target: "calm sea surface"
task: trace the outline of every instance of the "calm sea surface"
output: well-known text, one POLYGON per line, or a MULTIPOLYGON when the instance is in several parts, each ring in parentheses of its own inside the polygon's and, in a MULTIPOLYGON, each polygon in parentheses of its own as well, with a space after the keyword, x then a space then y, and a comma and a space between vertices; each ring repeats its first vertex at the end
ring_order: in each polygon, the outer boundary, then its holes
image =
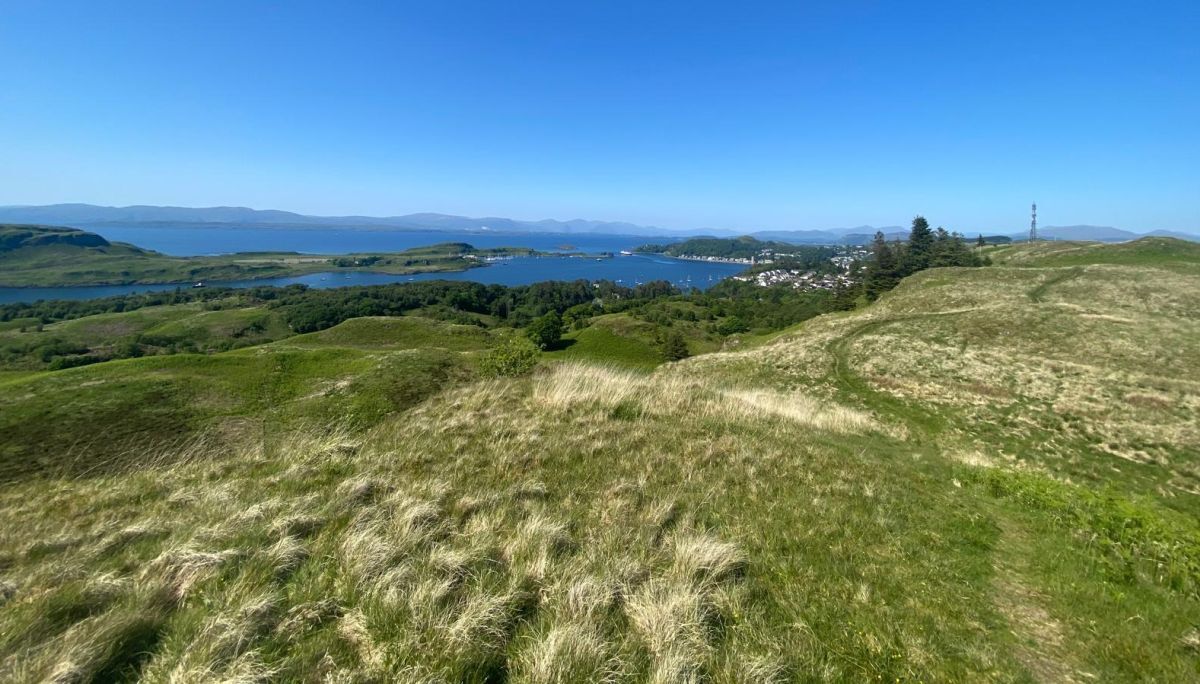
MULTIPOLYGON (((92 229, 110 240, 121 241, 180 256, 248 251, 292 251, 329 254, 374 251, 394 251, 441 242, 467 242, 477 247, 519 246, 548 251, 568 248, 588 252, 619 251, 655 240, 636 236, 508 234, 307 229, 123 228, 105 227, 92 229)), ((302 276, 208 283, 213 286, 239 287, 302 284, 318 288, 380 284, 425 280, 465 280, 490 284, 519 285, 549 280, 613 280, 629 286, 652 280, 667 280, 683 288, 693 287, 703 289, 744 269, 741 265, 680 260, 656 255, 633 255, 600 259, 580 257, 518 257, 461 272, 399 275, 360 272, 342 273, 316 273, 302 276)), ((175 284, 31 288, 0 288, 0 303, 30 302, 42 299, 87 299, 132 293, 175 289, 175 284)))
POLYGON ((321 227, 317 228, 203 227, 170 225, 132 226, 101 224, 83 227, 112 241, 124 242, 175 256, 193 256, 255 251, 291 251, 313 254, 343 254, 363 252, 396 252, 415 247, 448 242, 465 242, 479 248, 508 247, 524 247, 546 251, 618 252, 644 244, 664 240, 640 236, 623 235, 510 233, 487 231, 454 232, 385 230, 353 228, 321 227))

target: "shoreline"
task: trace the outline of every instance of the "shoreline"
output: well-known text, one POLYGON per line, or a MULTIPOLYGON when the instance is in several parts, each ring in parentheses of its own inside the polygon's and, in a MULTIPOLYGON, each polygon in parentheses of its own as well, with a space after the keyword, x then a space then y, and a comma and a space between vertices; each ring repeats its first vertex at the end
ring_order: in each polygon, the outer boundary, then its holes
MULTIPOLYGON (((161 286, 190 287, 198 282, 203 282, 205 286, 220 287, 222 283, 241 282, 305 276, 326 273, 333 275, 352 273, 367 273, 398 276, 423 275, 434 273, 459 273, 474 269, 487 267, 517 258, 560 258, 613 259, 614 255, 607 253, 557 253, 532 251, 528 253, 498 256, 464 255, 462 268, 444 268, 425 270, 391 270, 367 267, 344 267, 299 269, 276 273, 248 275, 231 279, 211 280, 203 278, 192 280, 148 280, 142 279, 126 280, 92 281, 52 284, 16 284, 0 282, 0 288, 11 289, 48 289, 84 287, 161 286)), ((301 258, 311 258, 313 266, 331 266, 327 261, 316 261, 320 259, 330 260, 344 257, 340 255, 333 256, 321 255, 297 255, 301 258)), ((248 256, 261 257, 264 253, 236 253, 227 256, 248 256)), ((178 257, 182 259, 212 257, 178 257)))
POLYGON ((191 288, 198 282, 203 282, 205 287, 221 287, 223 283, 232 283, 281 278, 300 277, 326 273, 332 275, 355 273, 369 273, 400 276, 413 275, 422 275, 432 273, 459 273, 473 269, 486 267, 491 264, 481 260, 461 268, 429 270, 393 271, 356 267, 333 270, 320 269, 302 270, 270 274, 250 275, 234 279, 211 280, 203 279, 180 281, 176 280, 160 281, 155 280, 95 281, 61 284, 12 284, 0 282, 0 288, 9 289, 64 289, 82 287, 105 287, 154 286, 191 288))

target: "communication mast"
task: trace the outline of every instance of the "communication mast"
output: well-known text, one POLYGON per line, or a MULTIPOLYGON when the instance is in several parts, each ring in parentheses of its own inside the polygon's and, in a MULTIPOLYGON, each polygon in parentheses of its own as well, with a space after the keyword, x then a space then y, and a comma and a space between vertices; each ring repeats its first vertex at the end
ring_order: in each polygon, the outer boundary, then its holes
POLYGON ((1036 203, 1033 203, 1032 208, 1031 229, 1030 227, 1029 239, 1032 243, 1038 240, 1037 227, 1037 207, 1036 203))

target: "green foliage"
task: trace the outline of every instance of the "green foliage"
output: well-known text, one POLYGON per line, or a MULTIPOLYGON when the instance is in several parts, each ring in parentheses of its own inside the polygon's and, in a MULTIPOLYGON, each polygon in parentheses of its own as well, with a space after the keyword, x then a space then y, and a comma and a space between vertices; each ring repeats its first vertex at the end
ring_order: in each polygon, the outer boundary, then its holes
MULTIPOLYGON (((573 282, 551 281, 513 287, 457 281, 430 281, 374 286, 314 290, 303 288, 287 288, 279 291, 268 305, 279 310, 294 331, 304 333, 325 329, 348 319, 366 316, 398 316, 414 310, 436 307, 468 315, 462 322, 479 320, 469 316, 488 316, 520 328, 551 311, 562 312, 574 307, 602 302, 629 302, 643 295, 657 293, 661 290, 647 289, 640 292, 609 281, 590 282, 578 280, 573 282)), ((585 309, 576 309, 574 315, 581 315, 585 309)), ((666 291, 675 295, 677 290, 670 288, 666 291)))
POLYGON ((686 342, 681 334, 676 331, 672 331, 666 335, 662 345, 662 354, 667 361, 677 361, 687 358, 690 354, 686 342))
POLYGON ((663 362, 654 341, 654 326, 643 323, 628 314, 607 314, 589 320, 589 325, 576 331, 568 332, 559 348, 547 353, 553 359, 585 360, 645 370, 651 369, 663 362))
POLYGON ((536 366, 540 357, 540 349, 526 337, 514 336, 485 353, 480 360, 480 370, 485 375, 497 377, 515 377, 527 374, 536 366))
POLYGON ((881 231, 876 233, 871 244, 871 257, 866 266, 861 291, 870 301, 897 286, 902 279, 927 268, 961 266, 981 266, 990 263, 972 252, 958 233, 951 233, 940 227, 935 231, 930 230, 927 220, 918 215, 913 221, 910 235, 906 243, 898 242, 889 243, 881 231))
POLYGON ((737 316, 730 316, 717 325, 716 332, 721 335, 724 336, 748 332, 750 328, 742 319, 737 316))
POLYGON ((477 325, 455 324, 413 315, 396 317, 367 317, 350 319, 330 328, 317 332, 287 338, 281 345, 310 348, 331 347, 343 347, 368 350, 380 350, 440 348, 456 351, 482 350, 491 346, 493 334, 477 325))
POLYGON ((589 303, 579 304, 568 308, 563 314, 563 325, 572 329, 580 329, 586 326, 590 318, 603 312, 603 309, 593 302, 589 303))
POLYGON ((928 221, 923 216, 918 216, 913 219, 911 229, 902 263, 906 274, 914 273, 930 266, 934 240, 934 235, 929 227, 928 221))
MULTIPOLYGON (((770 241, 761 241, 748 235, 734 238, 714 238, 706 237, 694 238, 666 245, 650 244, 640 246, 634 251, 646 253, 664 253, 671 256, 711 257, 725 259, 742 259, 747 260, 759 256, 764 252, 790 254, 802 259, 812 254, 823 254, 827 252, 832 256, 832 250, 827 247, 799 246, 786 243, 770 241)), ((813 261, 822 261, 820 256, 813 261)))
POLYGON ((560 341, 563 331, 562 319, 557 312, 551 311, 536 319, 526 328, 526 335, 539 349, 544 350, 552 348, 560 341))
POLYGON ((49 324, 0 331, 0 366, 12 368, 30 368, 49 367, 60 369, 88 363, 181 351, 223 351, 281 338, 291 334, 276 314, 261 306, 244 306, 248 301, 241 296, 230 293, 225 300, 133 308, 129 311, 97 314, 62 320, 49 324))
POLYGON ((1200 533, 1195 524, 1176 513, 1166 511, 1146 500, 1139 501, 1110 490, 1098 492, 1058 482, 1041 475, 992 469, 976 472, 975 476, 995 496, 1013 499, 1023 507, 1045 513, 1069 531, 1082 531, 1111 565, 1110 576, 1130 584, 1143 575, 1194 598, 1200 598, 1200 533))
POLYGON ((900 261, 896 253, 896 248, 889 244, 882 232, 876 232, 871 245, 871 259, 866 269, 866 274, 863 284, 863 288, 868 298, 873 299, 895 287, 901 277, 900 261))

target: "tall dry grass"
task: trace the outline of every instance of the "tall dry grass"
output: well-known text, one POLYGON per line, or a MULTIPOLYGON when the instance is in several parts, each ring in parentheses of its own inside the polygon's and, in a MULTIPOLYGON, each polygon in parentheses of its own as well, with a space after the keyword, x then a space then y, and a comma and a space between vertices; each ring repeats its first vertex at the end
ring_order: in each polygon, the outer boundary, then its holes
MULTIPOLYGON (((445 461, 429 472, 396 467, 405 445, 365 448, 360 436, 335 431, 324 435, 297 434, 277 444, 251 444, 230 459, 156 457, 155 466, 133 474, 61 482, 52 497, 82 513, 66 520, 57 511, 31 506, 9 491, 1 501, 6 516, 28 524, 5 535, 20 550, 6 573, 0 677, 12 681, 84 681, 132 674, 151 682, 284 680, 315 670, 332 680, 455 681, 486 679, 508 671, 516 682, 623 681, 643 674, 657 681, 684 681, 728 667, 715 621, 730 609, 716 605, 722 587, 739 582, 747 560, 733 544, 693 525, 677 506, 648 495, 634 482, 568 516, 551 502, 564 494, 529 479, 483 491, 454 477, 461 465, 445 461)), ((561 408, 575 402, 561 376, 536 392, 550 391, 561 408)), ((625 401, 608 370, 609 401, 625 401)))

